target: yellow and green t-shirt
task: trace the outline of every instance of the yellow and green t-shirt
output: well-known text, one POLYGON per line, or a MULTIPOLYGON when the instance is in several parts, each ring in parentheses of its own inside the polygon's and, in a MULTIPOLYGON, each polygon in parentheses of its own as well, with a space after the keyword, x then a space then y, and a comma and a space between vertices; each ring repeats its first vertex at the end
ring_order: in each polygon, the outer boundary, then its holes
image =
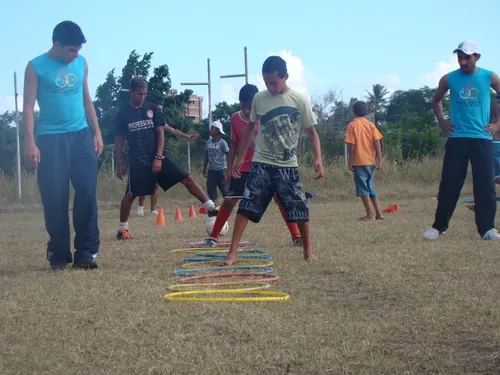
POLYGON ((250 117, 250 122, 256 122, 260 119, 260 128, 255 143, 255 152, 253 158, 253 162, 257 162, 286 167, 298 167, 296 152, 300 131, 302 128, 304 130, 317 124, 313 111, 303 95, 292 89, 288 89, 285 93, 273 95, 267 90, 257 93, 253 99, 250 117))

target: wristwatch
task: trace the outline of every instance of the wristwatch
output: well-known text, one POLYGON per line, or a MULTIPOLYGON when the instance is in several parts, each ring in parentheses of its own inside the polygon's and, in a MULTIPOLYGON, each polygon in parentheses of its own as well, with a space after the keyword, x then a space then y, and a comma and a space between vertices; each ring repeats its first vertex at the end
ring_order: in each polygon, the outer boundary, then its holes
POLYGON ((162 155, 155 155, 155 159, 158 160, 163 160, 165 157, 162 155))

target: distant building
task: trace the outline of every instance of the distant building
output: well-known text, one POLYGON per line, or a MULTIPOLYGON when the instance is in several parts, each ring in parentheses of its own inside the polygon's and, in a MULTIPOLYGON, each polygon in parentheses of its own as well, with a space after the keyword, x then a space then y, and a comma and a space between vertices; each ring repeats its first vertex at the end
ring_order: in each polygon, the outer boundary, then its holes
MULTIPOLYGON (((203 118, 203 110, 202 108, 203 98, 193 93, 190 97, 190 102, 185 106, 184 115, 189 118, 194 122, 201 122, 203 118)), ((169 90, 169 95, 173 96, 177 95, 178 91, 174 89, 169 90)))

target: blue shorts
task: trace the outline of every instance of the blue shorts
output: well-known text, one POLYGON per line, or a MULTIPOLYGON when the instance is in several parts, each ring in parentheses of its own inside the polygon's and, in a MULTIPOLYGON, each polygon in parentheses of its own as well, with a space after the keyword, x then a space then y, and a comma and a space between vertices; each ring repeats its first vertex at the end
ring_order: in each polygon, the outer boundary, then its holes
POLYGON ((373 181, 374 180, 375 166, 354 166, 354 178, 356 191, 356 195, 359 197, 369 196, 372 197, 376 197, 377 195, 375 187, 373 181))
POLYGON ((257 223, 260 221, 275 193, 276 193, 285 210, 287 222, 293 222, 297 223, 309 221, 309 211, 304 189, 299 176, 298 168, 294 167, 281 167, 263 163, 253 162, 245 182, 243 197, 239 204, 238 213, 249 218, 252 222, 257 223))
POLYGON ((495 141, 493 142, 494 150, 494 155, 495 173, 495 178, 500 178, 500 141, 495 141))

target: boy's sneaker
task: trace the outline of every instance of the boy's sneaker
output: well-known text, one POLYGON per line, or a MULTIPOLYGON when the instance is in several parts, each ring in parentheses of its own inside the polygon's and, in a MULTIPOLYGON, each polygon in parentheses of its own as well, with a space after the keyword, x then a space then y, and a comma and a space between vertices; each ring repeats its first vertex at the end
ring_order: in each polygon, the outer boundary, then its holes
POLYGON ((91 258, 84 258, 73 262, 73 266, 72 267, 76 269, 94 269, 98 268, 97 264, 95 260, 91 258))
POLYGON ((218 207, 214 207, 216 208, 212 210, 207 212, 209 218, 210 217, 215 217, 217 216, 220 209, 220 206, 216 206, 218 207))
POLYGON ((429 240, 434 240, 439 239, 437 238, 445 233, 446 232, 439 232, 437 229, 433 228, 428 228, 424 233, 424 239, 429 240))
POLYGON ((138 207, 137 210, 137 215, 141 217, 145 216, 144 215, 144 211, 143 207, 138 207))
POLYGON ((203 243, 203 247, 208 248, 216 248, 218 241, 218 239, 213 237, 209 237, 205 239, 203 243))
POLYGON ((500 235, 496 229, 490 229, 490 230, 486 232, 484 236, 481 238, 484 240, 500 240, 500 235))
POLYGON ((152 217, 158 216, 159 213, 158 210, 155 210, 151 211, 151 216, 154 216, 152 217))
POLYGON ((61 262, 59 263, 51 264, 50 267, 52 271, 55 271, 66 270, 68 263, 66 262, 61 262))
POLYGON ((298 236, 292 239, 293 242, 293 246, 302 247, 303 245, 303 241, 302 237, 298 236))
POLYGON ((122 229, 118 231, 117 236, 116 235, 117 240, 124 240, 131 239, 131 237, 128 231, 128 229, 122 229))

